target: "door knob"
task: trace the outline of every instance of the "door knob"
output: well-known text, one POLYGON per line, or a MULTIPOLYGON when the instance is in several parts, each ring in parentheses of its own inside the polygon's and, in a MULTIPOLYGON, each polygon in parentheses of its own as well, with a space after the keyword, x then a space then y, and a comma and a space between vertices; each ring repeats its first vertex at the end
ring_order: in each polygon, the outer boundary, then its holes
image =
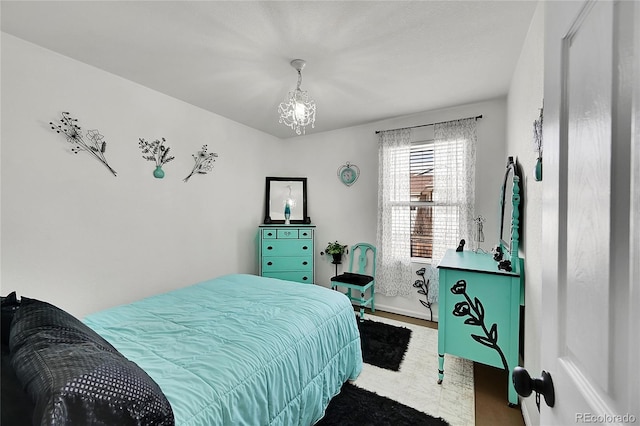
POLYGON ((529 397, 533 391, 536 393, 536 402, 539 411, 540 405, 540 394, 542 394, 546 403, 549 407, 553 407, 555 404, 555 395, 553 383, 551 376, 549 373, 543 370, 540 378, 532 379, 527 370, 521 367, 515 367, 512 373, 512 381, 515 389, 518 394, 523 397, 529 397))

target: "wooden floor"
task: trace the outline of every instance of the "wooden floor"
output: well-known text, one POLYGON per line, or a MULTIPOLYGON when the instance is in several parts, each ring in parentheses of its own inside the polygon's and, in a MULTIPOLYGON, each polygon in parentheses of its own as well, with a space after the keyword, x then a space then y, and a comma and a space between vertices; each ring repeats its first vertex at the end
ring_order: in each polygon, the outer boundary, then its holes
MULTIPOLYGON (((508 376, 506 371, 474 362, 475 407, 475 426, 525 426, 520 407, 509 407, 507 397, 507 390, 508 376)), ((436 329, 438 328, 438 323, 380 311, 376 311, 375 315, 381 316, 393 319, 436 329)))

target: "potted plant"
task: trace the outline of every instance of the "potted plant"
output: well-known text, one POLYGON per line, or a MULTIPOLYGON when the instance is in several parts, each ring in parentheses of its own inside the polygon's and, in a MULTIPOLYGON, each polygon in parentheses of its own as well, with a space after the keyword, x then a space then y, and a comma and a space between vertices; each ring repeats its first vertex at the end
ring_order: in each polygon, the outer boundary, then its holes
POLYGON ((333 256, 333 261, 332 263, 336 264, 340 264, 343 255, 347 250, 347 245, 340 244, 338 241, 333 242, 329 242, 324 252, 333 256))

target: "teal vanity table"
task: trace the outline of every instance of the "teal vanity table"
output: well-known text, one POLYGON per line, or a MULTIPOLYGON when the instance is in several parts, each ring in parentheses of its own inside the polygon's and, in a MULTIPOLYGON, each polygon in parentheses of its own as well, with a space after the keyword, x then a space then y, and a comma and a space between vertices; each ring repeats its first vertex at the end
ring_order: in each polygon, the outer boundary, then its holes
POLYGON ((518 364, 519 357, 521 309, 524 303, 523 259, 518 257, 520 189, 516 166, 510 156, 501 193, 500 210, 502 215, 499 245, 494 253, 448 250, 439 265, 439 322, 438 327, 439 379, 438 383, 442 383, 445 371, 444 366, 445 354, 449 354, 503 369, 509 371, 508 390, 509 405, 518 404, 517 394, 510 379, 510 373, 518 364), (511 202, 505 202, 504 194, 511 194, 511 202), (503 229, 507 238, 503 239, 503 229))

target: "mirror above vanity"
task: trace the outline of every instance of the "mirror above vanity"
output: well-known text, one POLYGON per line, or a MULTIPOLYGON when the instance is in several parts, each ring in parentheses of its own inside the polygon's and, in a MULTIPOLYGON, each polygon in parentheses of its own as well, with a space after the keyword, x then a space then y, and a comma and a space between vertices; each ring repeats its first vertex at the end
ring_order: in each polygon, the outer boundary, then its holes
POLYGON ((513 157, 508 157, 506 168, 502 185, 500 190, 499 205, 499 233, 498 244, 494 258, 499 263, 498 268, 511 271, 518 259, 518 254, 520 234, 521 206, 521 173, 518 166, 517 159, 515 162, 513 157))
POLYGON ((266 177, 265 215, 264 224, 310 224, 311 222, 307 212, 307 177, 266 177))

